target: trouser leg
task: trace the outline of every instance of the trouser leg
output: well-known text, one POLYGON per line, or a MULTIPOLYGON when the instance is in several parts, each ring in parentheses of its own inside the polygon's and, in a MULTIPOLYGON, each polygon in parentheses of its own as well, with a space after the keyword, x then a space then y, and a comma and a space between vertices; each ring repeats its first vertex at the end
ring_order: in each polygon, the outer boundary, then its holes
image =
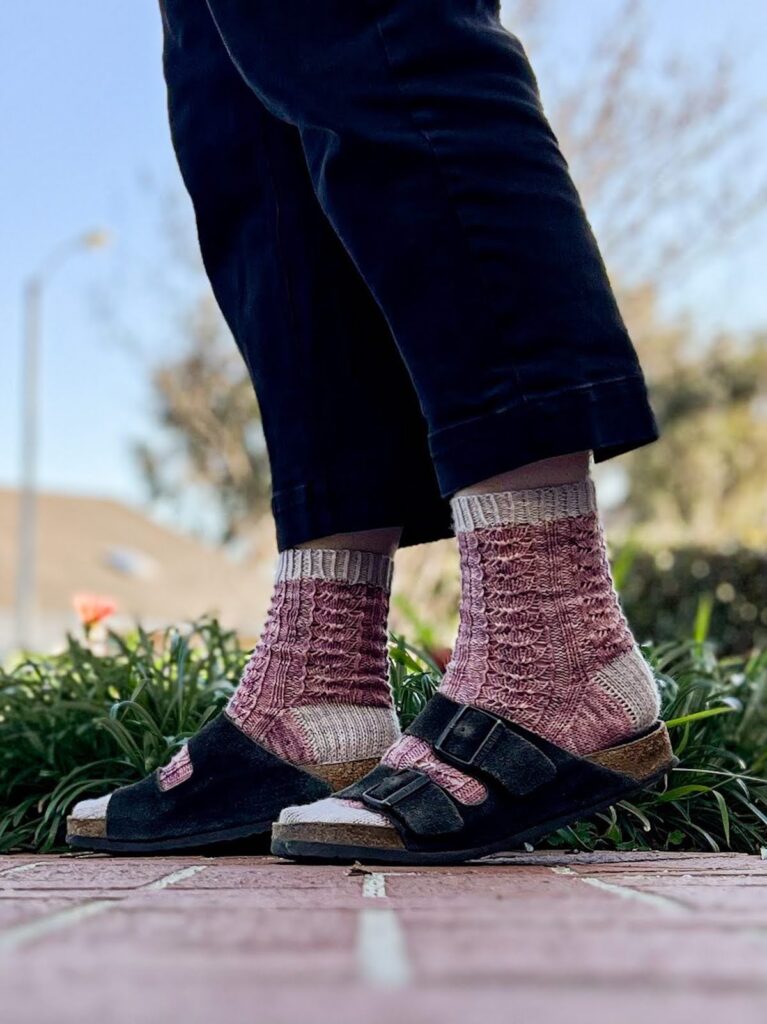
POLYGON ((195 209, 201 252, 214 292, 247 365, 259 399, 273 479, 273 506, 281 549, 330 534, 402 525, 404 544, 434 539, 449 533, 449 510, 439 493, 427 445, 426 426, 412 383, 392 338, 387 322, 320 208, 311 185, 298 129, 274 116, 242 81, 202 0, 163 0, 164 60, 172 136, 180 167, 195 209))

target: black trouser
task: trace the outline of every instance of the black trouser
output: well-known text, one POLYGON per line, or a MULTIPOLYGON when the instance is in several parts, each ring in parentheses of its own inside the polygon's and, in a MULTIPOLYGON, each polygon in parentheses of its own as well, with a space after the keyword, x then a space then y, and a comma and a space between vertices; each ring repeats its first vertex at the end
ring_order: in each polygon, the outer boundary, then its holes
POLYGON ((171 130, 181 170, 194 204, 202 253, 214 292, 248 366, 259 398, 273 476, 273 505, 280 548, 333 533, 402 525, 404 545, 434 539, 450 532, 446 498, 464 486, 537 460, 590 448, 600 460, 652 441, 657 433, 637 358, 616 306, 593 235, 557 143, 541 109, 534 76, 519 41, 503 29, 493 0, 162 0, 171 130))

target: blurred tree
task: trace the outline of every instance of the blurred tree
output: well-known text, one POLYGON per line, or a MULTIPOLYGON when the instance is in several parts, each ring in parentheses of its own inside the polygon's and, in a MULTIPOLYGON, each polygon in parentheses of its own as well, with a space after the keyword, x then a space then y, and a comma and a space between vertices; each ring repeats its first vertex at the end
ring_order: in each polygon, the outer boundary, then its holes
MULTIPOLYGON (((661 360, 652 377, 653 404, 663 429, 663 442, 635 452, 624 461, 629 487, 626 505, 636 536, 651 546, 692 543, 718 545, 735 540, 754 546, 767 546, 767 368, 767 331, 743 339, 720 335, 701 353, 689 332, 659 328, 649 331, 661 360)), ((652 293, 645 293, 646 315, 653 312, 652 293)))
POLYGON ((192 488, 212 500, 222 542, 229 542, 243 535, 246 528, 269 503, 269 467, 257 404, 241 359, 210 294, 204 293, 186 320, 186 344, 180 355, 153 366, 151 381, 156 412, 165 443, 138 443, 135 453, 153 500, 172 500, 192 488))
MULTIPOLYGON (((720 537, 729 533, 752 535, 756 521, 766 530, 759 468, 767 463, 767 390, 762 339, 701 339, 690 323, 670 321, 659 312, 665 296, 704 259, 734 250, 741 229, 767 208, 767 178, 763 150, 764 113, 741 100, 731 61, 724 52, 712 65, 692 67, 676 54, 659 55, 652 29, 651 6, 641 0, 616 0, 614 20, 594 27, 591 48, 576 61, 563 61, 546 30, 562 0, 517 0, 503 5, 504 22, 527 43, 543 86, 544 100, 596 230, 650 382, 665 437, 664 443, 634 454, 622 463, 629 478, 624 521, 651 536, 658 527, 720 537)), ((220 511, 222 538, 242 537, 267 506, 268 467, 254 401, 236 350, 207 299, 196 305, 186 327, 187 349, 154 369, 153 382, 159 421, 165 429, 165 444, 140 446, 141 464, 154 496, 173 496, 192 484, 206 491, 220 511)), ((178 251, 187 255, 194 246, 176 241, 178 251)))
POLYGON ((653 29, 653 5, 646 0, 615 0, 613 19, 593 28, 587 50, 565 61, 546 27, 555 21, 563 0, 511 0, 503 5, 506 25, 526 42, 542 86, 544 103, 575 178, 609 266, 621 289, 630 291, 649 282, 664 292, 704 259, 732 245, 739 231, 767 208, 767 169, 763 142, 765 103, 744 101, 736 79, 734 58, 723 50, 711 62, 691 64, 678 52, 662 52, 653 29))

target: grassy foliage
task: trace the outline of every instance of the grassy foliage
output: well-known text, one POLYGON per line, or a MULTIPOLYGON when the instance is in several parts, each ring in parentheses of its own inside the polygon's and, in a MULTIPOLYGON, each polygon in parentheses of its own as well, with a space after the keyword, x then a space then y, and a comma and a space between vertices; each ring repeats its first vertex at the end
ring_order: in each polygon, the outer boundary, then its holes
MULTIPOLYGON (((0 674, 0 850, 54 850, 60 843, 64 816, 76 799, 95 796, 141 777, 166 762, 184 741, 221 709, 236 684, 246 656, 235 635, 207 619, 187 629, 149 635, 140 630, 127 637, 110 635, 107 654, 96 654, 73 637, 62 654, 30 658, 0 674)), ((744 658, 718 659, 705 641, 706 615, 703 609, 692 641, 648 648, 646 652, 657 673, 663 697, 663 713, 670 726, 681 765, 670 775, 666 789, 626 803, 550 838, 547 845, 583 849, 757 850, 767 843, 767 652, 744 658)), ((428 651, 416 649, 396 636, 391 645, 392 685, 404 725, 415 716, 439 683, 440 667, 428 651)))

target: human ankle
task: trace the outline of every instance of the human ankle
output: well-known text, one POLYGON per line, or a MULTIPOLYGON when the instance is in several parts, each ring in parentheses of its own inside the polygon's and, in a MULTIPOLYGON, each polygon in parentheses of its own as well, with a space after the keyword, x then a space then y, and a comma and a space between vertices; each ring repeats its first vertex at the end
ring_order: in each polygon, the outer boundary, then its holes
POLYGON ((296 549, 302 550, 311 548, 329 550, 348 550, 374 553, 393 557, 398 547, 402 531, 400 527, 393 527, 366 531, 335 534, 296 545, 296 549))
POLYGON ((478 482, 459 491, 455 496, 457 498, 472 495, 556 486, 580 482, 589 475, 590 452, 583 451, 538 461, 478 482))

